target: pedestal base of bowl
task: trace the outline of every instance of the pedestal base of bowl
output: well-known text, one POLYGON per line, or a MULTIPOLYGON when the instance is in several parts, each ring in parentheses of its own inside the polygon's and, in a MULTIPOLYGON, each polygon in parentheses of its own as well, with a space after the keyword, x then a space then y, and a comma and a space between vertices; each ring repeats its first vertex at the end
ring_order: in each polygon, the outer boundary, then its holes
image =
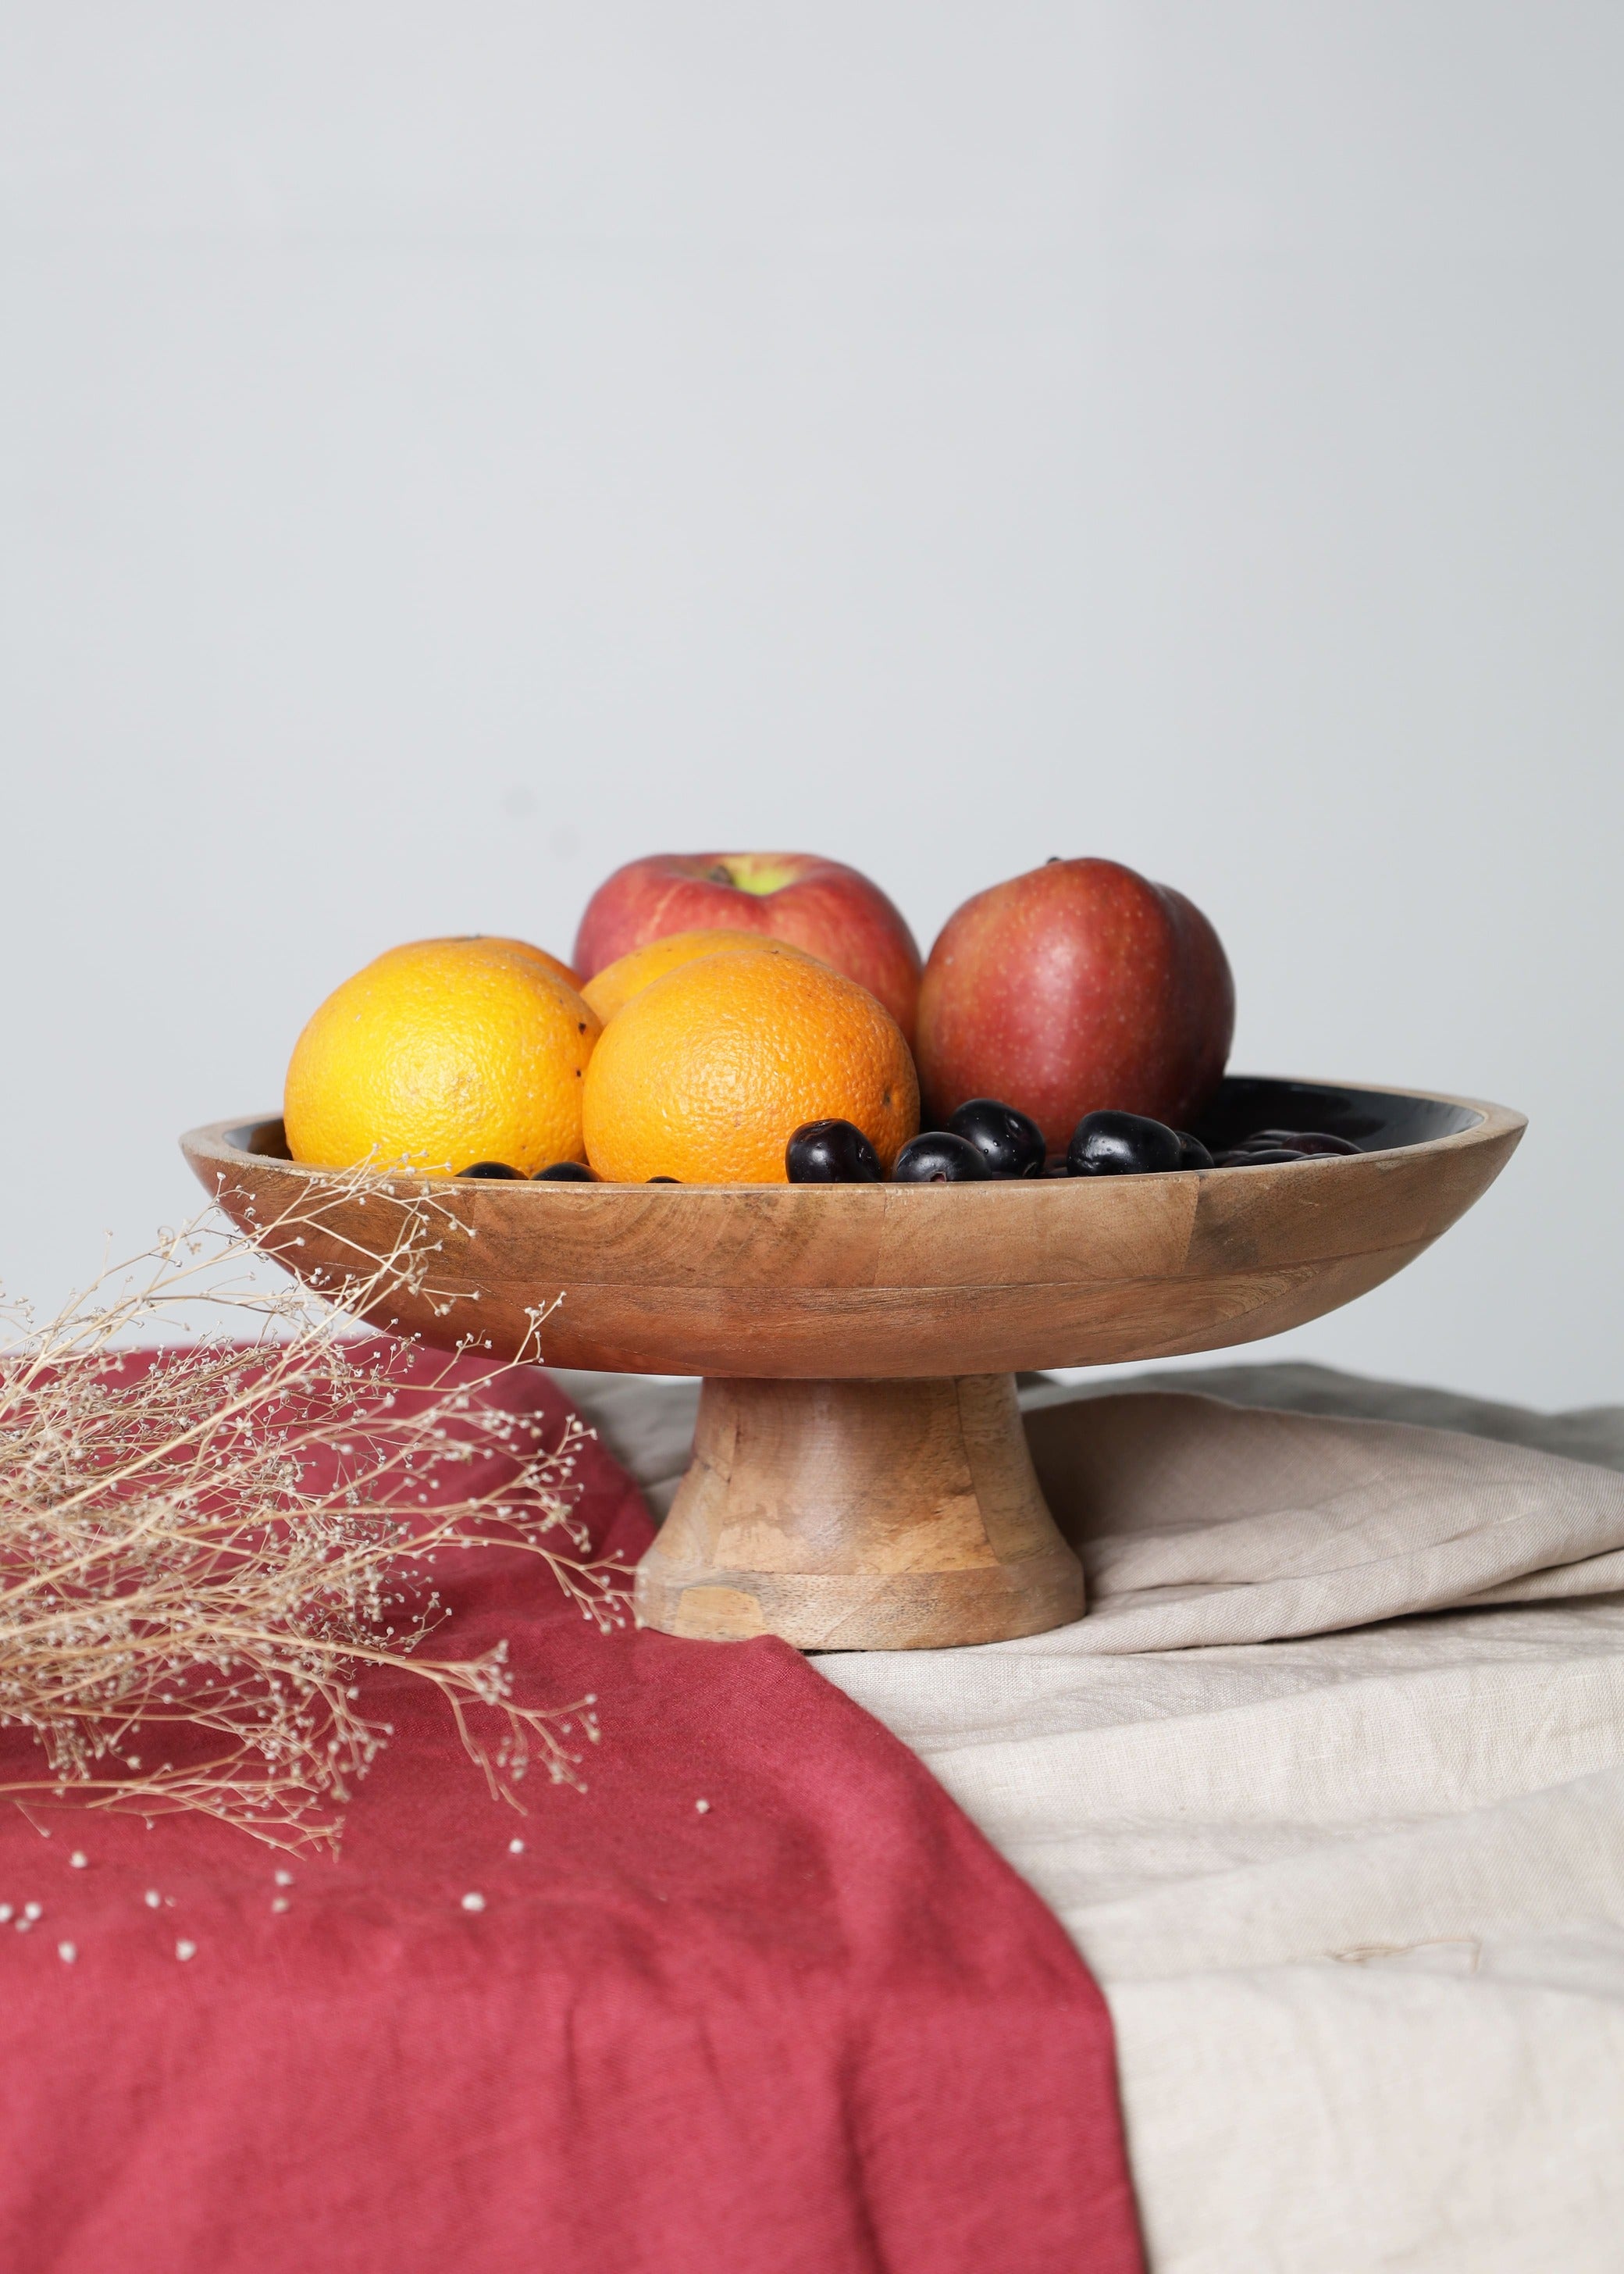
POLYGON ((640 1623, 688 1638, 732 1640, 772 1632, 804 1650, 925 1648, 989 1642, 1045 1631, 1082 1615, 1085 1596, 1082 1567, 1055 1526, 1032 1469, 1010 1374, 876 1381, 708 1378, 703 1385, 691 1464, 660 1533, 637 1570, 635 1600, 640 1623))

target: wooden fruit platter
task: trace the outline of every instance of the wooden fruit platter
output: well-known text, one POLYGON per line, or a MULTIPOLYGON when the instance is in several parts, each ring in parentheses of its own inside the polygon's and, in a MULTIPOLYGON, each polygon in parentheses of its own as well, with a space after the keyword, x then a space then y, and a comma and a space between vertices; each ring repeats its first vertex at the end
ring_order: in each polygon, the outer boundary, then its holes
MULTIPOLYGON (((692 1465, 635 1584, 641 1621, 681 1636, 725 1639, 771 1632, 807 1649, 942 1646, 1041 1633, 1083 1613, 1083 1573, 1044 1506, 1020 1431, 1013 1371, 1162 1358, 1261 1339, 1322 1315, 1388 1279, 1450 1226, 1490 1185, 1520 1140, 1524 1118, 1492 1103, 1406 1091, 1230 1076, 1199 1131, 1215 1148, 1268 1126, 1326 1130, 1357 1142, 1359 1154, 1170 1175, 933 1185, 684 1186, 395 1178, 395 1193, 433 1193, 441 1221, 431 1286, 391 1291, 384 1320, 432 1344, 519 1353, 539 1310, 560 1297, 540 1331, 545 1359, 568 1367, 704 1375, 692 1465)), ((342 1195, 284 1241, 269 1227, 321 1173, 289 1161, 280 1120, 268 1117, 205 1126, 181 1141, 199 1179, 300 1277, 346 1276, 389 1237, 377 1189, 342 1195)))

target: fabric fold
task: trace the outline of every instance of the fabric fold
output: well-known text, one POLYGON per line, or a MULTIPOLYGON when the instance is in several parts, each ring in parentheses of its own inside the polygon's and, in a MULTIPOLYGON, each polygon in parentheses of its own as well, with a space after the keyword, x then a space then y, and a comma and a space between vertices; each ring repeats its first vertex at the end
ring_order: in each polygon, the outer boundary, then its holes
MULTIPOLYGON (((489 1551, 447 1570, 460 1650, 507 1637, 519 1693, 531 1702, 594 1693, 603 1731, 585 1791, 525 1791, 525 1815, 492 1802, 438 1702, 378 1681, 364 1693, 395 1735, 350 1809, 342 1859, 289 1863, 245 1836, 203 1821, 0 1811, 0 2263, 9 2274, 1139 2274, 1107 2007, 1058 1923, 916 1758, 785 1645, 598 1636, 521 1554, 489 1551)), ((598 1548, 635 1559, 650 1535, 635 1487, 600 1446, 588 1445, 579 1511, 598 1548)), ((533 1369, 477 1393, 561 1426, 560 1392, 533 1369)), ((7 1732, 0 1767, 32 1760, 26 1739, 7 1732)))
POLYGON ((1624 1547, 1624 1477, 1563 1457, 1410 1424, 1237 1408, 1215 1398, 1172 1389, 1051 1403, 1026 1415, 1028 1441, 1050 1509, 1085 1562, 1091 1602, 1082 1646, 1116 1653, 1250 1643, 1335 1630, 1476 1600, 1611 1591, 1624 1547))

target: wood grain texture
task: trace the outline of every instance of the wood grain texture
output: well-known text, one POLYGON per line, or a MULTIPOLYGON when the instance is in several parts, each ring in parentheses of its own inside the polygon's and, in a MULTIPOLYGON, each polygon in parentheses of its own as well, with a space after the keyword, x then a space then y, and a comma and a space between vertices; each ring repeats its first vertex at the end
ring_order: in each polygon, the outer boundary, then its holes
POLYGON ((772 1631, 804 1647, 922 1647, 984 1641, 1041 1631, 1081 1614, 1082 1574, 1049 1517, 1017 1424, 1011 1372, 1177 1355, 1260 1339, 1318 1317, 1387 1279, 1453 1224, 1499 1174, 1526 1126, 1519 1114, 1476 1101, 1236 1078, 1214 1109, 1244 1126, 1337 1126, 1361 1136, 1402 1132, 1386 1148, 1255 1168, 1151 1177, 934 1186, 634 1186, 401 1178, 360 1193, 289 1161, 276 1118, 217 1123, 182 1140, 194 1172, 226 1210, 302 1277, 342 1277, 389 1247, 403 1192, 433 1196, 440 1246, 422 1285, 397 1288, 372 1312, 378 1324, 443 1347, 470 1343, 500 1358, 525 1350, 538 1308, 561 1298, 541 1331, 542 1356, 563 1367, 705 1375, 694 1464, 636 1582, 640 1616, 673 1633, 722 1638, 772 1631), (297 1230, 274 1227, 295 1207, 297 1230))
MULTIPOLYGON (((1421 1144, 1287 1164, 1170 1176, 930 1186, 638 1186, 414 1180, 440 1196, 447 1214, 443 1246, 430 1287, 391 1299, 380 1321, 441 1344, 468 1334, 500 1356, 518 1351, 536 1304, 563 1297, 543 1337, 544 1355, 557 1365, 618 1371, 819 1378, 921 1376, 1123 1361, 1222 1347, 1298 1326, 1380 1283, 1453 1224, 1491 1183, 1522 1135, 1522 1116, 1470 1100, 1440 1100, 1470 1125, 1421 1144)), ((282 1159, 281 1125, 271 1118, 197 1130, 182 1141, 195 1171, 237 1220, 267 1223, 320 1174, 282 1159)), ((386 1211, 376 1197, 337 1207, 282 1259, 305 1276, 377 1247, 386 1211)), ((1416 1092, 1358 1093, 1403 1100, 1416 1092)))
POLYGON ((772 1632, 803 1648, 917 1648, 997 1639, 1045 1630, 1081 1615, 1085 1602, 1082 1568, 1059 1535, 1036 1483, 1010 1374, 940 1379, 860 1382, 708 1378, 702 1389, 692 1464, 635 1582, 638 1618, 674 1634, 719 1640, 772 1632))

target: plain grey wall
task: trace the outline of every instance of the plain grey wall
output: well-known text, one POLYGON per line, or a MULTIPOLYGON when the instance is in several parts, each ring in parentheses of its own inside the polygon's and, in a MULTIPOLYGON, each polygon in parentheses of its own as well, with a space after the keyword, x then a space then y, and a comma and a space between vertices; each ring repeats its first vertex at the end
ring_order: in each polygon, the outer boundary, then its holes
POLYGON ((126 1245, 192 1203, 173 1135, 189 1123, 272 1103, 298 1025, 335 981, 386 944, 440 930, 516 930, 566 953, 585 895, 613 865, 646 849, 808 847, 870 870, 929 939, 962 897, 1056 852, 1110 854, 1187 889, 1224 932, 1240 982, 1239 1066, 1434 1085, 1520 1103, 1536 1126, 1500 1188, 1390 1288, 1274 1349, 1549 1404, 1620 1396, 1620 634, 1624 15, 1615 4, 563 4, 7 3, 0 11, 4 834, 10 980, 4 999, 0 1260, 9 1284, 49 1301, 96 1262, 104 1225, 126 1245))

